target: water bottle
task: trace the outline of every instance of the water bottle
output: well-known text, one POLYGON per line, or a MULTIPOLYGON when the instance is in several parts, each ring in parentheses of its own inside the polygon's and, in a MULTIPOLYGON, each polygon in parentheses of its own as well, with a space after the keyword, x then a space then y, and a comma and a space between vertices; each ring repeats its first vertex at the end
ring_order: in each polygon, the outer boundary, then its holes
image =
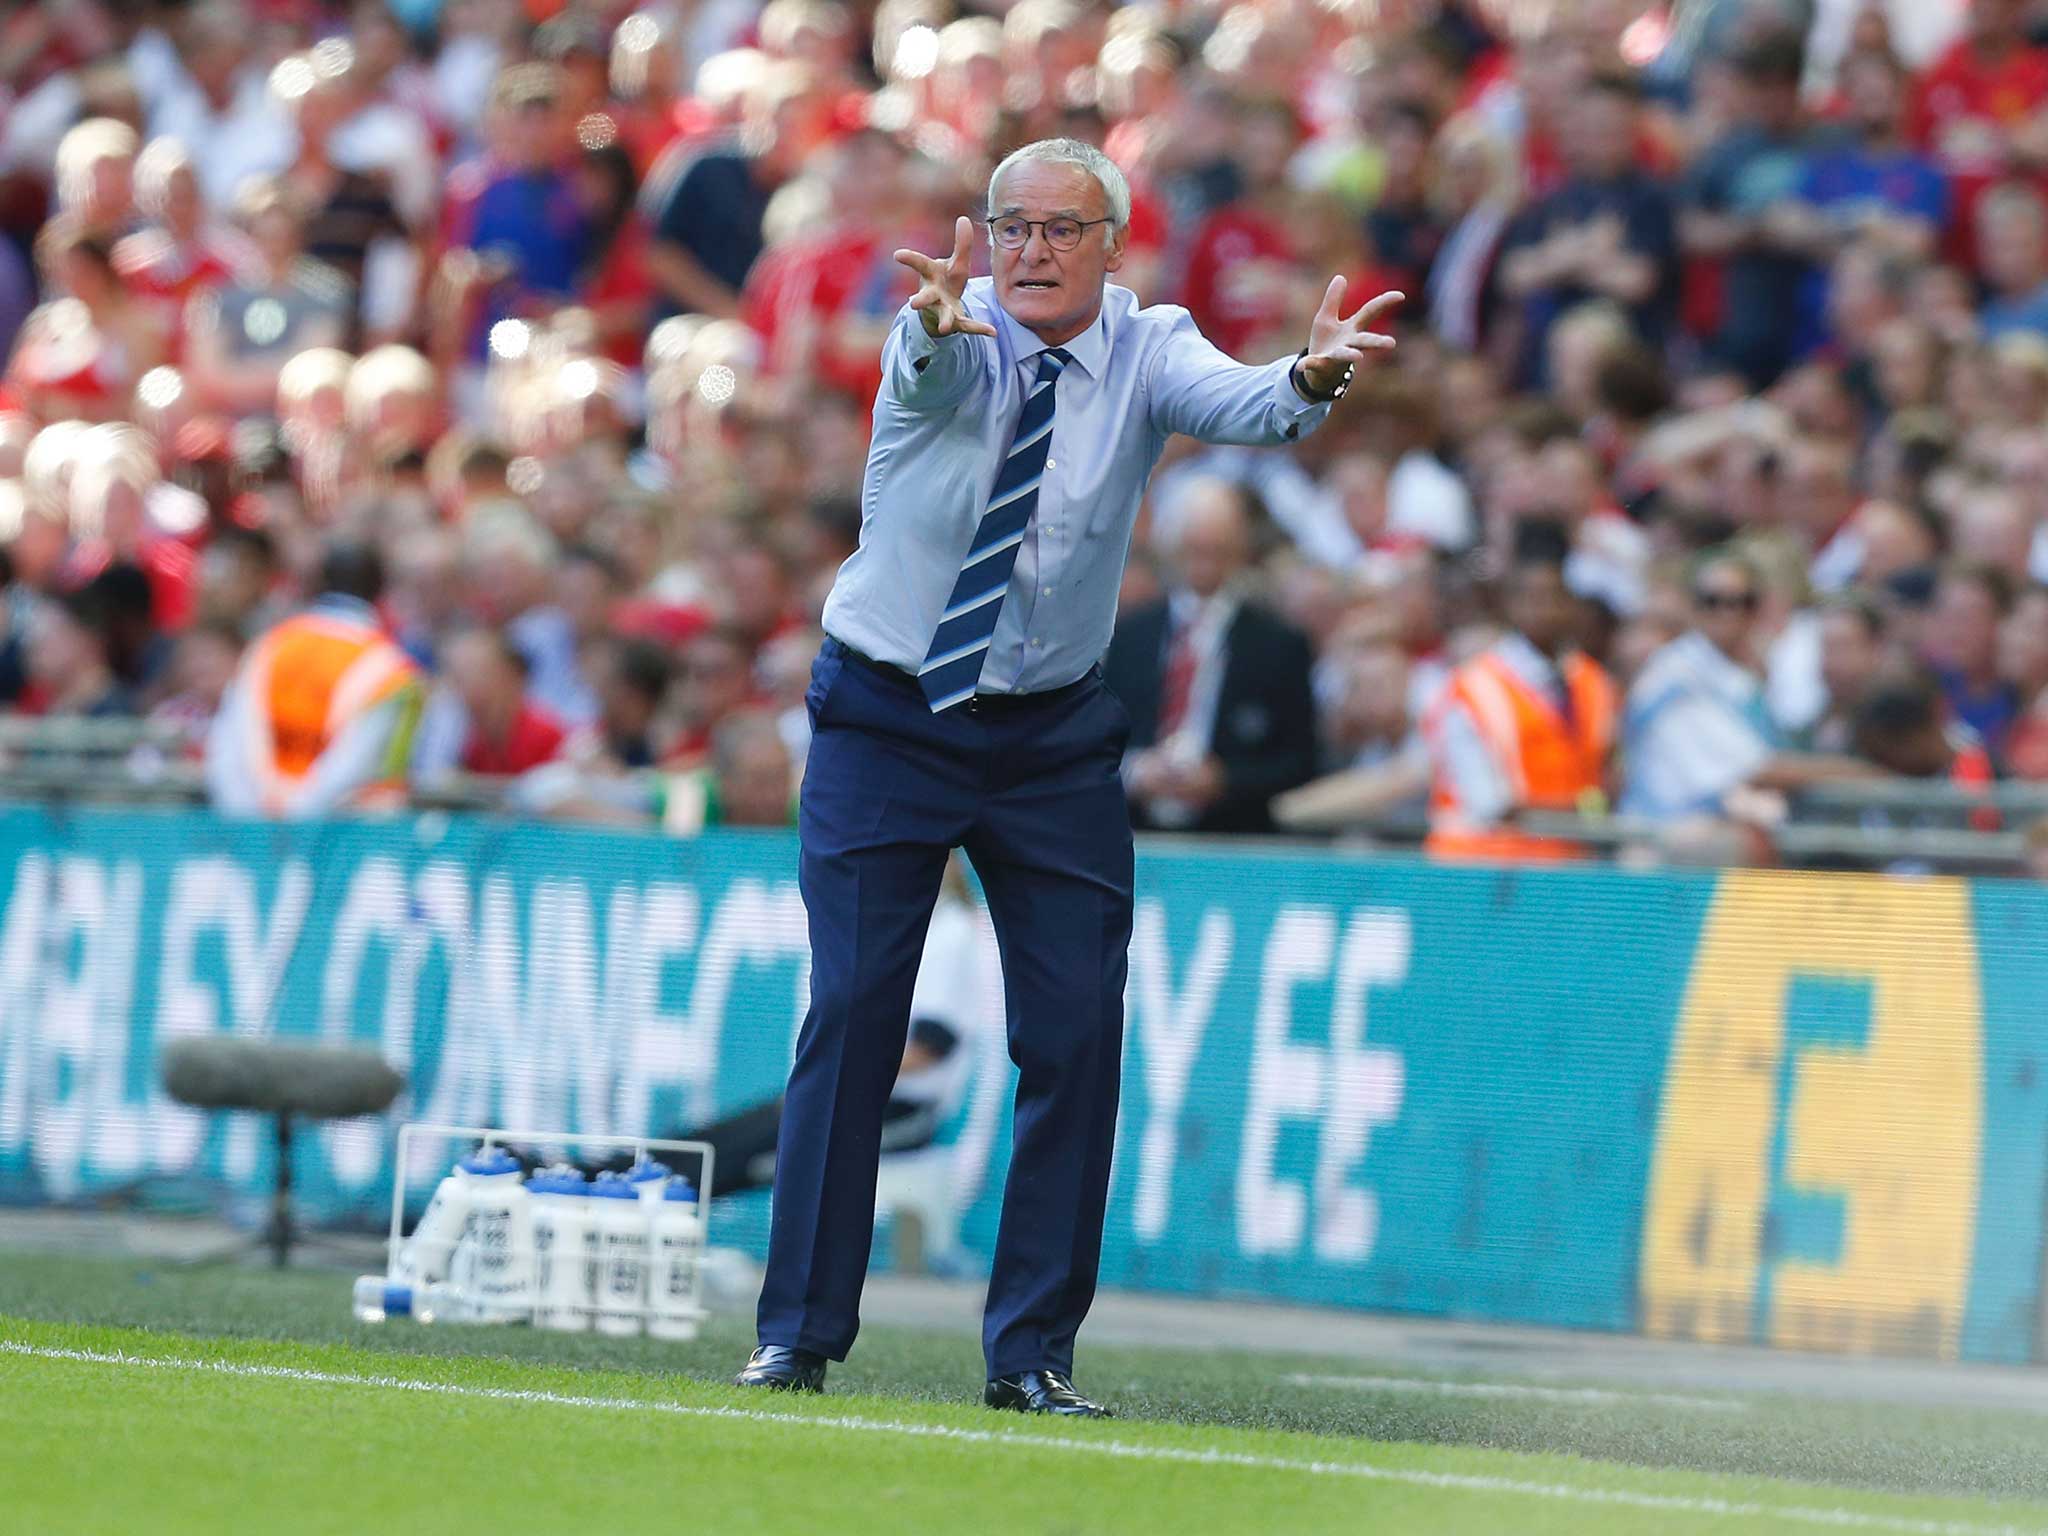
POLYGON ((365 1275, 354 1282, 353 1309, 358 1322, 380 1324, 389 1318, 410 1316, 422 1324, 465 1316, 468 1310, 466 1301, 455 1287, 445 1282, 414 1284, 380 1275, 365 1275))
POLYGON ((430 1282, 446 1278, 468 1215, 469 1195, 464 1161, 456 1163, 438 1185, 413 1234, 400 1247, 396 1277, 412 1283, 430 1282))
POLYGON ((591 1327, 593 1303, 592 1241, 596 1235, 589 1215, 584 1174, 570 1165, 558 1165, 539 1172, 526 1185, 531 1204, 534 1263, 535 1325, 555 1331, 586 1331, 591 1327))
POLYGON ((648 1235, 647 1219, 633 1183, 620 1173, 604 1172, 592 1182, 589 1192, 589 1219, 598 1241, 599 1259, 596 1292, 596 1330, 601 1333, 624 1337, 641 1333, 646 1306, 648 1235))
POLYGON ((664 1163, 641 1156, 627 1172, 626 1176, 636 1195, 648 1208, 650 1214, 661 1202, 666 1184, 672 1175, 672 1170, 664 1163))
POLYGON ((704 1232, 696 1188, 687 1177, 670 1178, 661 1201, 653 1210, 650 1223, 650 1251, 651 1257, 649 1334, 666 1340, 694 1340, 703 1313, 699 1303, 699 1264, 704 1232))
POLYGON ((450 1279, 472 1307, 475 1321, 498 1323, 529 1320, 532 1308, 534 1271, 531 1207, 518 1161, 501 1149, 482 1150, 459 1165, 465 1180, 468 1208, 450 1279))

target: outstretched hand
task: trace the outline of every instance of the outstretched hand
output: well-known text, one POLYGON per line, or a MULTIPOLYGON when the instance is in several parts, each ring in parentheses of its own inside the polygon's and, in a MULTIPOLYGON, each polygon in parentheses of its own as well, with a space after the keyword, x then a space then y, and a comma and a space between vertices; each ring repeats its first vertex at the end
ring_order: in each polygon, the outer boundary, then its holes
POLYGON ((1392 290, 1369 300, 1347 318, 1341 312, 1347 282, 1342 275, 1333 277, 1311 324, 1307 355, 1297 365, 1302 379, 1316 395, 1331 396, 1344 384, 1347 372, 1374 352, 1391 350, 1397 345, 1394 337, 1368 328, 1378 316, 1405 300, 1405 294, 1392 290))
POLYGON ((910 249, 895 250, 894 259, 917 274, 922 284, 910 301, 911 308, 918 311, 928 334, 935 337, 957 334, 997 335, 995 327, 970 315, 963 302, 964 289, 971 274, 972 221, 964 215, 956 220, 954 249, 949 259, 932 258, 910 249))

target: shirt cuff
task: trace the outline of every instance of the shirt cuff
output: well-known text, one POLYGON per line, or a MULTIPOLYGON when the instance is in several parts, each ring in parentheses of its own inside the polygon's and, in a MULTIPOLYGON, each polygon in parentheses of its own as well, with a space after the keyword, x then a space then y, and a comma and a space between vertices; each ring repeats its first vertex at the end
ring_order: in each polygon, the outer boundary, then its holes
POLYGON ((1297 359, 1289 356, 1270 365, 1275 372, 1274 398, 1287 440, 1293 441, 1320 426, 1334 402, 1312 402, 1305 400, 1295 387, 1291 376, 1297 359))

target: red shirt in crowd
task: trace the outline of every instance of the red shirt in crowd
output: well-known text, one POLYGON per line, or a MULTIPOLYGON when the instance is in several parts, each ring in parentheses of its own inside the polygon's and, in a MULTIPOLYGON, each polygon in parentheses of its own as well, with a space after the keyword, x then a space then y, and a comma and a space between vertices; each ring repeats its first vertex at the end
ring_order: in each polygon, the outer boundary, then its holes
POLYGON ((552 715, 528 701, 523 704, 502 741, 492 741, 473 725, 463 749, 460 766, 467 772, 480 775, 505 776, 520 774, 555 759, 566 738, 566 730, 552 715))
POLYGON ((1977 200, 2006 170, 2011 132, 2048 103, 2048 49, 2017 47, 1997 61, 1986 61, 1965 38, 1954 45, 1922 75, 1912 107, 1910 130, 1915 141, 1928 150, 1951 176, 1954 197, 1949 256, 1967 265, 1975 267, 1974 212, 1977 200))

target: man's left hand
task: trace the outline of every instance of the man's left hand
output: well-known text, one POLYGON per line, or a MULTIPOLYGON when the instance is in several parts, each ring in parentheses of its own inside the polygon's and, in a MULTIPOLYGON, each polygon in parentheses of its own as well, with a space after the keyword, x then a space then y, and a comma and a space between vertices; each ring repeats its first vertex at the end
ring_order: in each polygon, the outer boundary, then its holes
POLYGON ((1403 301, 1406 295, 1398 291, 1385 292, 1370 300, 1347 318, 1341 310, 1347 284, 1340 274, 1331 281, 1311 324, 1307 355, 1297 363, 1296 380, 1317 398, 1330 399, 1345 382, 1348 372, 1374 352, 1391 351, 1397 343, 1392 336, 1369 329, 1373 321, 1384 312, 1403 301))

